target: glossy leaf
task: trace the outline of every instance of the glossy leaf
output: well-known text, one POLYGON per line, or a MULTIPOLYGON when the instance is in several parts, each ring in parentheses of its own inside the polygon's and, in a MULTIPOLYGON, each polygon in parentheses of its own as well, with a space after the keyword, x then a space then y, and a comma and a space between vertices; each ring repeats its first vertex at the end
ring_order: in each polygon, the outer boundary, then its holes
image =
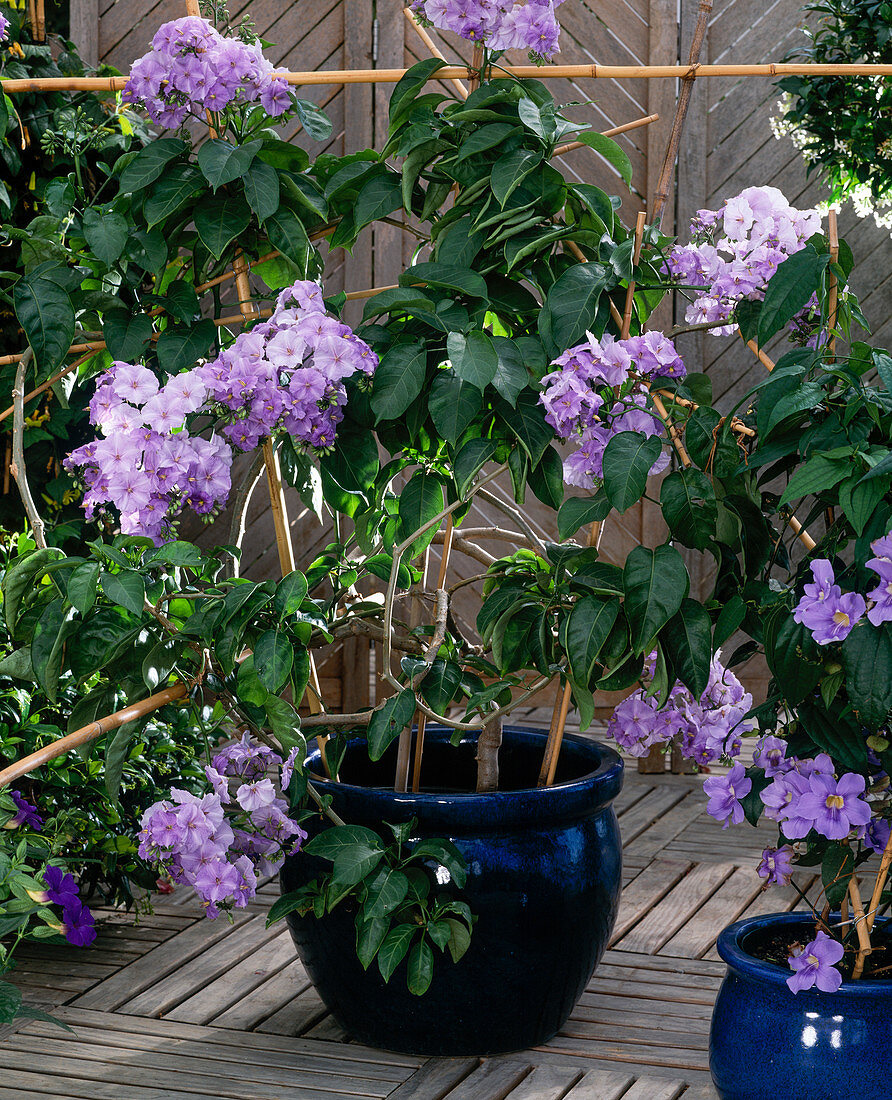
POLYGON ((661 439, 657 436, 647 436, 640 432, 624 431, 611 437, 604 452, 603 459, 604 488, 608 498, 615 509, 622 514, 642 497, 645 491, 650 470, 662 451, 661 439))
POLYGON ((277 693, 282 689, 291 672, 293 661, 293 646, 287 635, 278 630, 268 629, 261 634, 254 647, 254 667, 259 680, 270 692, 277 693))
POLYGON ((369 756, 373 761, 380 759, 392 741, 411 723, 416 707, 415 695, 411 689, 405 689, 387 700, 380 709, 376 709, 369 723, 367 735, 369 756))
POLYGON ((625 595, 625 610, 631 631, 631 638, 634 654, 647 653, 656 635, 680 608, 689 588, 689 580, 686 568, 679 552, 673 546, 661 545, 654 550, 641 546, 634 547, 627 556, 623 571, 623 583, 625 595))
POLYGON ((862 725, 873 731, 885 727, 887 718, 892 708, 892 630, 887 622, 877 627, 865 620, 857 623, 842 644, 842 658, 848 695, 855 713, 862 725))
POLYGON ((437 372, 431 390, 428 405, 431 418, 438 433, 449 442, 455 444, 466 430, 482 407, 482 394, 478 387, 461 379, 451 370, 442 370, 437 372))
POLYGON ((177 138, 166 137, 154 140, 139 151, 122 172, 119 181, 119 188, 122 193, 137 191, 151 184, 161 176, 170 162, 186 151, 188 147, 185 142, 177 138))
POLYGON ((706 688, 709 677, 712 652, 712 625, 708 612, 695 600, 687 598, 682 603, 680 610, 673 616, 665 630, 661 632, 660 638, 677 677, 698 700, 706 688))
POLYGON ((693 468, 671 472, 661 483, 660 502, 664 518, 674 537, 685 546, 702 550, 706 549, 715 538, 718 513, 715 491, 709 477, 693 468))
POLYGON ((83 213, 83 230, 87 243, 94 255, 109 268, 121 257, 128 239, 128 222, 122 215, 112 211, 102 211, 89 207, 83 213))
POLYGON ((211 138, 203 143, 198 151, 197 160, 200 170, 215 192, 220 187, 243 177, 248 170, 263 143, 257 140, 234 146, 221 138, 211 138))
POLYGON ((475 386, 482 391, 494 379, 498 366, 498 357, 492 341, 487 334, 475 330, 465 335, 455 332, 449 333, 447 340, 447 352, 457 377, 475 386))
POLYGON ((371 406, 379 421, 399 418, 420 395, 426 377, 427 355, 425 346, 418 342, 397 344, 382 356, 374 375, 371 406))
POLYGON ((231 194, 221 194, 209 197, 196 207, 194 218, 196 228, 201 241, 214 257, 220 259, 229 244, 247 229, 251 219, 250 209, 242 196, 231 194))
POLYGON ((584 596, 577 600, 570 613, 566 631, 566 643, 573 679, 581 685, 588 685, 597 659, 618 617, 620 606, 619 599, 598 599, 592 596, 584 596))

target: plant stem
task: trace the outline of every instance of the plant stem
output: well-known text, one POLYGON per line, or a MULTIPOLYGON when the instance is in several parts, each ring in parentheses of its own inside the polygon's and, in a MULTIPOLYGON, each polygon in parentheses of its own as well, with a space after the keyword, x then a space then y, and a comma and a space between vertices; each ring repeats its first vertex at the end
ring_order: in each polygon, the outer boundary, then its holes
POLYGON ((498 790, 499 774, 499 750, 502 740, 502 720, 495 715, 490 716, 479 735, 477 745, 477 793, 481 793, 498 790))
POLYGON ((37 509, 28 483, 23 444, 24 428, 24 399, 26 371, 33 357, 33 349, 29 346, 23 354, 17 365, 13 395, 13 409, 12 458, 10 469, 19 489, 27 516, 31 525, 36 545, 41 549, 46 549, 47 545, 44 534, 44 524, 37 509))
POLYGON ((859 948, 852 976, 854 980, 858 980, 862 974, 866 957, 872 950, 869 931, 866 921, 858 881, 854 875, 849 879, 848 893, 851 900, 855 925, 859 942, 859 948))

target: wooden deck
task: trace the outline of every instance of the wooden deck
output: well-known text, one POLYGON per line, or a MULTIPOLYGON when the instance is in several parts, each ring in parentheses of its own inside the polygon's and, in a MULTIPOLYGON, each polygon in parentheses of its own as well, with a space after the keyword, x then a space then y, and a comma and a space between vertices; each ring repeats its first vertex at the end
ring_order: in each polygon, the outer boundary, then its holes
POLYGON ((611 947, 562 1033, 543 1048, 491 1059, 419 1059, 364 1048, 347 1041, 312 989, 283 924, 265 928, 265 912, 278 890, 271 882, 234 921, 206 921, 189 897, 170 899, 137 925, 121 914, 107 912, 99 939, 87 950, 35 946, 24 952, 13 976, 31 1002, 51 1009, 74 1033, 32 1020, 0 1032, 0 1100, 18 1100, 28 1092, 41 1100, 292 1100, 346 1100, 361 1097, 412 1100, 715 1100, 708 1074, 707 1047, 710 1010, 724 970, 713 949, 720 928, 742 915, 795 907, 795 891, 777 888, 765 895, 752 868, 771 831, 743 828, 724 832, 704 812, 705 802, 696 776, 639 776, 631 765, 617 806, 625 851, 624 894, 611 947))

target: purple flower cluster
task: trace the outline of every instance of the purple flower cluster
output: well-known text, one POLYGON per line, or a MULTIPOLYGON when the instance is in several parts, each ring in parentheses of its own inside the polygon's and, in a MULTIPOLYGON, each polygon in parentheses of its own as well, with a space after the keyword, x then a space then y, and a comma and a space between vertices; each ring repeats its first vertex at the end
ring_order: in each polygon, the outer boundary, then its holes
POLYGON ((0 41, 4 41, 6 39, 10 23, 9 19, 5 17, 1 12, 0 14, 0 41))
POLYGON ((493 50, 524 49, 538 59, 546 59, 558 52, 560 28, 555 10, 563 0, 413 0, 410 7, 423 23, 452 32, 478 45, 484 45, 493 50))
POLYGON ((16 791, 8 791, 9 795, 17 807, 17 811, 4 827, 10 829, 17 828, 23 826, 38 832, 42 831, 44 820, 35 807, 16 791))
POLYGON ((670 274, 683 283, 697 287, 703 291, 687 309, 686 320, 690 323, 717 322, 717 327, 709 331, 716 336, 733 332, 735 326, 727 323, 736 304, 745 299, 762 300, 767 282, 787 257, 801 250, 809 238, 821 230, 821 214, 815 210, 800 211, 790 206, 781 191, 772 187, 750 187, 725 202, 719 210, 699 210, 691 226, 693 243, 675 246, 670 252, 667 264, 670 274))
POLYGON ((842 983, 842 974, 835 968, 844 955, 843 945, 821 931, 817 931, 815 940, 806 945, 800 952, 789 957, 789 966, 795 972, 785 981, 794 994, 816 986, 818 990, 829 993, 836 992, 842 983))
POLYGON ((813 758, 789 758, 779 763, 770 784, 759 793, 767 818, 777 821, 784 836, 792 840, 804 838, 813 829, 832 840, 844 840, 854 828, 861 834, 871 820, 871 807, 863 798, 866 788, 865 776, 855 773, 846 773, 836 780, 832 760, 825 752, 813 758))
POLYGON ((204 516, 225 504, 231 487, 230 470, 234 450, 249 451, 280 427, 305 446, 323 449, 331 447, 347 398, 343 380, 357 373, 372 374, 378 358, 349 328, 326 314, 319 284, 299 281, 281 293, 271 319, 238 336, 214 361, 170 377, 162 387, 152 370, 139 364, 115 363, 100 379, 90 405, 90 420, 104 435, 71 452, 65 461, 67 470, 80 470, 87 487, 83 503, 89 519, 97 508, 111 504, 119 511, 121 533, 143 535, 159 542, 170 536, 172 520, 187 506, 204 516), (199 418, 202 429, 210 418, 214 429, 209 439, 189 431, 189 423, 199 418))
POLYGON ((275 767, 281 768, 281 788, 286 790, 296 761, 296 749, 285 760, 264 745, 253 744, 246 734, 241 741, 221 751, 204 770, 212 789, 201 798, 181 790, 171 790, 171 800, 155 803, 142 815, 139 856, 152 862, 175 882, 190 884, 202 900, 208 918, 216 918, 221 910, 245 907, 255 895, 259 876, 271 875, 280 867, 286 855, 297 850, 307 834, 287 816, 287 803, 277 796, 276 789, 266 772, 275 767))
POLYGON ((142 105, 155 122, 166 128, 178 128, 193 113, 204 119, 206 110, 216 113, 228 107, 259 102, 268 115, 279 116, 292 104, 292 95, 282 69, 277 69, 263 56, 260 43, 224 38, 205 20, 197 16, 187 16, 164 24, 155 34, 150 51, 133 63, 123 95, 124 102, 142 105))
POLYGON ((736 763, 727 774, 707 777, 704 781, 703 788, 708 799, 707 812, 727 828, 730 823, 739 824, 744 820, 744 811, 741 800, 749 794, 752 788, 752 781, 746 774, 742 764, 736 763))
POLYGON ((51 902, 62 907, 62 924, 52 926, 60 931, 71 944, 78 946, 87 946, 96 939, 95 922, 92 914, 79 898, 77 885, 72 875, 56 866, 50 865, 44 871, 42 877, 46 890, 34 899, 43 903, 51 902))
POLYGON ((875 556, 865 563, 880 577, 878 585, 864 596, 854 592, 844 593, 836 583, 831 562, 827 559, 816 559, 810 563, 814 583, 804 585, 803 594, 794 610, 794 620, 808 628, 817 644, 824 645, 843 641, 866 612, 868 619, 875 627, 892 620, 892 533, 870 543, 875 556))
POLYGON ((660 708, 655 698, 646 696, 643 688, 628 696, 618 704, 608 723, 608 734, 625 750, 634 756, 645 756, 654 745, 666 745, 675 735, 679 735, 682 754, 702 764, 707 764, 723 756, 730 757, 739 752, 742 734, 754 728, 754 722, 743 719, 752 706, 752 696, 746 692, 737 677, 721 664, 721 650, 712 659, 708 684, 700 698, 695 700, 691 692, 680 683, 676 683, 665 706, 660 708))
MULTIPOLYGON (((650 332, 625 340, 616 340, 608 334, 598 340, 590 335, 586 342, 569 349, 552 362, 557 369, 542 378, 544 388, 539 400, 546 410, 546 419, 560 439, 578 442, 580 447, 564 461, 564 478, 567 483, 590 489, 603 477, 603 455, 610 438, 622 431, 637 431, 649 436, 665 434, 660 418, 648 409, 645 382, 657 376, 684 377, 685 367, 671 340, 660 332, 650 332)), ((656 475, 668 465, 668 456, 661 453, 649 472, 656 475)))

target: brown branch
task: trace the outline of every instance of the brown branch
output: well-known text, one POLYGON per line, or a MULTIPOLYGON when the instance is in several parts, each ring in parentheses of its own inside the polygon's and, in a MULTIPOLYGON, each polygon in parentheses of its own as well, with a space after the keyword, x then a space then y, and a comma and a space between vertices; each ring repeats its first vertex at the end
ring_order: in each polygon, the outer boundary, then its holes
POLYGON ((13 392, 12 459, 10 465, 10 471, 18 486, 24 508, 32 529, 36 546, 45 550, 47 546, 44 534, 44 523, 37 509, 28 483, 23 441, 24 433, 24 382, 27 369, 33 356, 30 346, 23 355, 18 364, 13 392))

